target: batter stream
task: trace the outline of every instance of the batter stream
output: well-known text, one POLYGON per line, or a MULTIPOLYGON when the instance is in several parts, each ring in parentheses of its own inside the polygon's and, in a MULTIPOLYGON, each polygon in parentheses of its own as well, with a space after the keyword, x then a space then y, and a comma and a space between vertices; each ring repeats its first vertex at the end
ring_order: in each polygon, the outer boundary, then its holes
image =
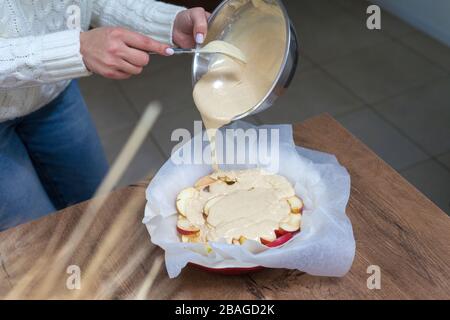
POLYGON ((193 95, 195 103, 201 115, 210 140, 213 170, 218 170, 218 166, 215 147, 215 138, 217 130, 221 127, 229 123, 238 116, 243 114, 255 107, 269 92, 280 69, 284 55, 286 34, 284 16, 278 6, 268 4, 261 0, 252 1, 253 8, 245 10, 226 35, 222 41, 211 41, 212 49, 225 53, 215 55, 207 73, 197 82, 194 88, 193 95))

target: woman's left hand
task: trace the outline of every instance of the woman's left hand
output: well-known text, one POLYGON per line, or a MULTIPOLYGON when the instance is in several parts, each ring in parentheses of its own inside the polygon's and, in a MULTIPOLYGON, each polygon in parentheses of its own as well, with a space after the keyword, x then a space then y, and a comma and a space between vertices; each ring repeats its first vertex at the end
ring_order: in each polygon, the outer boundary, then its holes
POLYGON ((202 8, 198 7, 182 11, 177 15, 174 23, 173 36, 173 42, 177 45, 182 48, 194 48, 196 43, 199 44, 203 43, 204 39, 206 38, 208 25, 207 20, 211 14, 207 12, 202 8))

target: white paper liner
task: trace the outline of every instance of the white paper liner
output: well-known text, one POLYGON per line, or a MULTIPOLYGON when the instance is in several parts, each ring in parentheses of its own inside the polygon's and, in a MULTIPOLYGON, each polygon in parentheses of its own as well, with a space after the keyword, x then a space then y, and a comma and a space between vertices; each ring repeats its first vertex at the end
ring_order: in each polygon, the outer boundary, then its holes
MULTIPOLYGON (((278 129, 280 138, 279 159, 272 159, 280 162, 275 165, 271 164, 267 165, 266 158, 258 166, 270 171, 279 166, 279 170, 275 173, 285 176, 294 185, 296 193, 304 202, 304 209, 301 230, 294 238, 279 248, 268 248, 255 241, 247 241, 242 245, 231 245, 224 242, 209 243, 214 252, 207 254, 204 244, 181 243, 176 228, 177 215, 175 205, 175 200, 180 190, 192 186, 201 177, 210 174, 212 170, 210 164, 175 164, 169 159, 154 177, 146 191, 147 203, 143 222, 149 231, 152 242, 165 250, 165 259, 167 271, 171 278, 178 276, 183 268, 190 262, 213 268, 262 266, 272 268, 297 269, 312 275, 342 277, 350 270, 355 254, 355 242, 351 223, 345 213, 350 191, 350 177, 346 169, 339 164, 336 158, 332 155, 295 146, 290 125, 273 125, 255 126, 239 120, 228 127, 233 128, 278 129)), ((228 170, 255 167, 255 165, 221 165, 221 169, 228 170)), ((194 148, 192 140, 174 153, 179 156, 181 152, 194 148)), ((257 143, 246 147, 251 152, 258 152, 257 143)))

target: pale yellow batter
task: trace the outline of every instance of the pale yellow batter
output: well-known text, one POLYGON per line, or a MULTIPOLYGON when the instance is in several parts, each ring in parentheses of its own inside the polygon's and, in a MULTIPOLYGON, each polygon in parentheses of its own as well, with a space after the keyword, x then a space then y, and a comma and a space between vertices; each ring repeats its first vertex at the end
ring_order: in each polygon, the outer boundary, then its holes
POLYGON ((179 231, 185 231, 189 237, 185 237, 184 241, 197 242, 216 241, 223 238, 230 243, 241 243, 243 239, 274 241, 276 237, 275 230, 284 230, 290 232, 298 231, 300 227, 301 212, 303 205, 300 199, 296 197, 293 187, 287 179, 278 175, 269 174, 259 169, 252 170, 232 171, 226 172, 218 171, 199 181, 195 187, 182 190, 177 199, 177 209, 180 214, 178 225, 179 231))
POLYGON ((198 51, 201 53, 220 53, 226 55, 230 57, 238 60, 242 62, 242 63, 246 63, 246 57, 241 50, 236 47, 233 45, 227 42, 219 40, 215 40, 210 42, 205 46, 198 51))

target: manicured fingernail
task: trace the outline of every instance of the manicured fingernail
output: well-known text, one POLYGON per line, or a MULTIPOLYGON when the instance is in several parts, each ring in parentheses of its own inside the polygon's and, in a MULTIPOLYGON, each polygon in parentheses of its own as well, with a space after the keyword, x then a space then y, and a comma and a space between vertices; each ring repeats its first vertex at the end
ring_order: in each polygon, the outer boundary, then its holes
POLYGON ((201 33, 197 33, 195 37, 196 43, 198 44, 202 44, 204 41, 204 35, 201 33))
POLYGON ((174 54, 174 50, 171 48, 167 48, 165 51, 166 54, 169 55, 169 56, 174 54))

